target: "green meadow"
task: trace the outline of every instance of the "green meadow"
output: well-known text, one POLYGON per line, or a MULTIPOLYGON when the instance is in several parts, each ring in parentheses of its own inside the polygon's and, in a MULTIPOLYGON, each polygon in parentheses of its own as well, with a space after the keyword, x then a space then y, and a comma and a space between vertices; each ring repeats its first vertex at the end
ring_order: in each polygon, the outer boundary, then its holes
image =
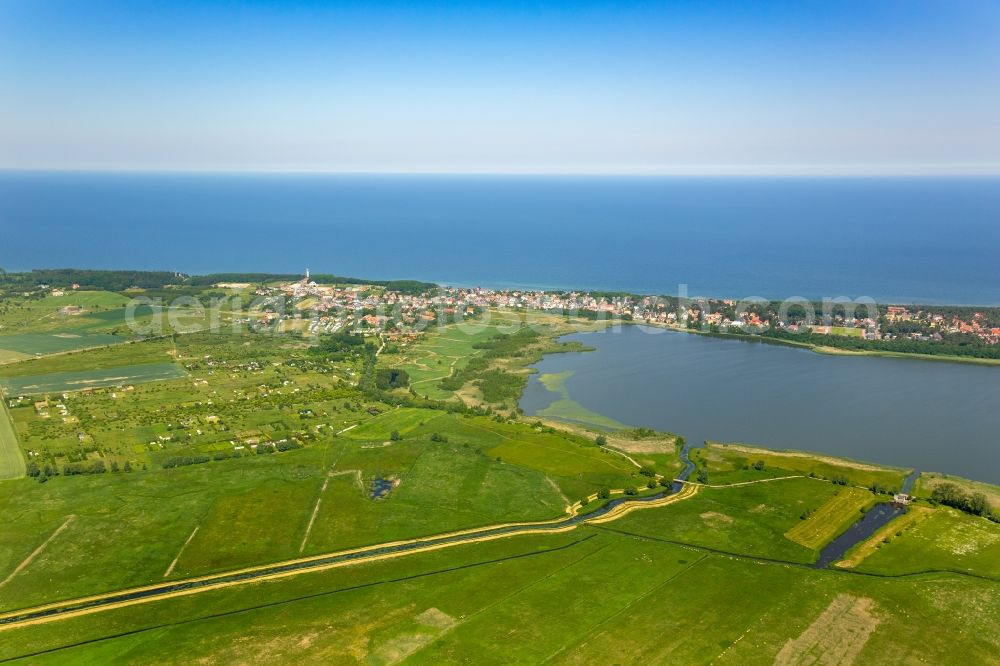
POLYGON ((730 557, 694 547, 585 527, 567 534, 526 536, 459 547, 161 601, 3 632, 0 658, 28 655, 31 663, 87 662, 188 663, 203 660, 230 663, 283 663, 291 660, 326 663, 663 663, 791 663, 836 654, 858 663, 892 662, 992 663, 996 645, 993 622, 1000 612, 998 585, 953 574, 895 580, 730 557))
MULTIPOLYGON (((326 355, 309 336, 203 331, 85 349, 53 349, 8 356, 0 374, 5 399, 0 421, 0 613, 144 585, 473 528, 562 518, 577 501, 593 512, 606 500, 588 499, 607 489, 652 495, 681 469, 678 437, 630 428, 574 404, 565 391, 565 374, 539 377, 559 397, 543 420, 522 418, 509 397, 539 354, 568 349, 551 340, 566 330, 566 320, 550 314, 495 313, 386 344, 370 335, 371 348, 326 355), (383 368, 406 369, 410 385, 384 390, 365 388, 363 377, 383 368)), ((818 551, 881 497, 866 487, 898 488, 908 471, 802 453, 713 444, 692 452, 702 483, 690 496, 560 532, 512 536, 291 575, 0 630, 0 659, 31 663, 554 663, 719 663, 992 663, 1000 645, 995 619, 1000 616, 1000 525, 925 501, 938 477, 921 482, 912 513, 857 548, 853 567, 813 570, 818 551)), ((124 322, 119 294, 80 294, 81 315, 59 316, 63 295, 7 306, 1 337, 54 336, 74 325, 79 340, 109 334, 124 322)), ((151 309, 140 316, 154 328, 165 315, 151 309)))
POLYGON ((21 478, 25 473, 25 463, 6 403, 0 395, 0 480, 21 478))
POLYGON ((889 533, 872 554, 865 558, 856 568, 860 571, 885 574, 902 574, 932 569, 962 571, 1000 580, 1000 530, 997 525, 982 517, 969 515, 947 507, 938 507, 927 517, 889 533))
POLYGON ((707 446, 693 449, 691 458, 707 470, 710 483, 735 483, 796 474, 828 480, 839 478, 846 480, 849 484, 866 487, 877 484, 890 489, 899 489, 910 471, 798 451, 777 451, 737 444, 723 444, 711 442, 707 446), (754 465, 762 463, 759 469, 754 465))

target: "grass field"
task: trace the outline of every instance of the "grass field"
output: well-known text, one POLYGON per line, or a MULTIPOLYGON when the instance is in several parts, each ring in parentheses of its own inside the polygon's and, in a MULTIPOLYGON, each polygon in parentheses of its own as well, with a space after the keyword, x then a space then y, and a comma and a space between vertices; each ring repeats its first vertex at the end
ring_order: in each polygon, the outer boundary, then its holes
POLYGON ((2 349, 0 349, 0 365, 19 361, 31 358, 29 354, 2 349))
POLYGON ((420 426, 423 422, 440 416, 440 412, 428 409, 403 408, 389 411, 364 422, 354 429, 343 433, 343 436, 351 439, 370 440, 388 440, 394 431, 403 434, 408 433, 420 426))
MULTIPOLYGON (((378 416, 343 434, 347 438, 382 443, 388 441, 392 430, 396 430, 405 440, 416 438, 440 448, 458 448, 488 460, 500 468, 515 467, 539 473, 536 480, 547 487, 546 477, 572 502, 583 498, 604 488, 621 488, 627 485, 641 485, 636 468, 623 458, 602 450, 586 438, 562 432, 552 432, 525 424, 499 423, 489 418, 460 416, 427 410, 399 409, 378 416), (434 443, 431 439, 435 433, 447 438, 447 443, 434 443)), ((531 495, 546 495, 546 488, 518 490, 531 495)), ((467 483, 470 489, 476 486, 472 483, 467 483)))
POLYGON ((664 539, 732 552, 804 563, 815 560, 815 551, 785 538, 785 533, 800 523, 800 515, 807 510, 816 510, 837 493, 833 484, 824 484, 808 479, 792 479, 781 481, 728 488, 703 488, 694 498, 655 511, 637 512, 611 524, 609 528, 643 537, 664 539))
POLYGON ((729 483, 795 474, 812 475, 822 479, 845 478, 850 484, 867 487, 875 483, 888 488, 900 488, 909 471, 804 452, 792 451, 778 451, 736 444, 711 443, 706 447, 694 449, 692 455, 695 460, 705 461, 712 483, 729 483), (753 465, 760 460, 764 463, 764 469, 758 471, 753 465))
POLYGON ((850 487, 846 487, 786 532, 785 537, 808 548, 818 549, 830 541, 858 519, 861 511, 868 508, 876 501, 876 497, 868 491, 850 487))
POLYGON ((69 353, 46 357, 29 359, 23 362, 7 364, 0 367, 0 378, 7 378, 65 372, 97 370, 125 366, 164 362, 173 359, 174 347, 171 341, 160 339, 133 344, 123 344, 107 347, 80 350, 69 353))
POLYGON ((0 393, 0 480, 17 479, 23 477, 25 473, 25 461, 16 436, 10 414, 6 406, 6 402, 0 393))
POLYGON ((266 456, 258 455, 171 469, 77 477, 56 477, 42 485, 29 480, 0 484, 0 510, 5 514, 5 528, 0 535, 0 579, 10 573, 71 514, 78 518, 3 589, 0 601, 6 608, 160 580, 176 557, 175 577, 297 556, 318 500, 322 500, 304 548, 305 554, 518 520, 540 520, 563 515, 570 498, 579 499, 605 486, 617 488, 640 483, 634 467, 618 456, 601 452, 592 443, 569 436, 539 432, 527 426, 424 410, 394 410, 377 417, 366 435, 330 437, 302 449, 266 456), (368 489, 376 476, 400 482, 385 500, 372 500, 368 489), (403 428, 403 439, 386 446, 389 428, 403 428), (497 460, 492 451, 498 445, 518 460, 497 460), (421 419, 424 425, 406 429, 399 424, 421 419), (334 473, 323 495, 319 493, 330 473, 334 473), (197 533, 187 546, 180 550, 197 526, 197 533), (431 441, 436 432, 449 441, 431 441))
POLYGON ((1000 525, 981 517, 968 515, 947 507, 938 507, 928 516, 914 522, 897 525, 895 531, 890 531, 874 551, 855 567, 860 571, 890 574, 896 574, 933 569, 962 571, 1000 579, 1000 525))
POLYGON ((0 332, 21 331, 27 329, 41 329, 75 325, 79 322, 86 321, 89 316, 108 310, 122 310, 129 302, 129 298, 120 294, 103 291, 71 291, 59 296, 47 295, 41 298, 22 299, 12 298, 4 301, 5 307, 0 310, 0 332), (79 308, 78 314, 63 314, 65 308, 79 308))
POLYGON ((185 370, 174 362, 126 366, 106 369, 57 373, 10 378, 0 380, 0 386, 8 396, 23 396, 76 391, 86 389, 137 384, 181 378, 185 376, 185 370))
MULTIPOLYGON (((913 507, 924 518, 894 524, 851 570, 814 570, 815 550, 853 520, 875 495, 811 477, 727 487, 704 487, 680 501, 565 532, 498 539, 198 593, 0 631, 0 660, 22 656, 25 663, 556 663, 801 663, 810 661, 988 663, 998 653, 1000 605, 1000 526, 946 508, 913 507), (954 573, 919 574, 931 568, 954 573)), ((136 586, 463 529, 564 516, 568 506, 604 488, 643 487, 648 480, 624 454, 668 476, 680 469, 675 438, 666 434, 607 431, 609 451, 594 444, 601 423, 585 417, 565 429, 507 414, 508 409, 444 411, 405 393, 363 393, 356 383, 365 366, 361 354, 332 361, 314 350, 307 338, 246 333, 191 334, 16 362, 0 367, 0 383, 12 389, 60 393, 83 382, 135 385, 134 391, 100 388, 52 397, 47 406, 25 398, 10 409, 17 438, 35 463, 57 467, 43 484, 29 478, 0 481, 0 612, 136 586), (391 483, 387 495, 373 497, 375 479, 391 483), (99 472, 69 473, 100 463, 99 472)), ((852 484, 898 486, 907 472, 796 452, 714 446, 696 452, 713 485, 788 476, 844 477, 852 484)), ((445 328, 380 356, 377 363, 408 368, 417 392, 458 401, 437 380, 484 351, 474 346, 503 330, 512 318, 445 328)), ((513 357, 491 356, 494 367, 517 373, 547 339, 513 357)), ((120 313, 95 301, 88 326, 116 321, 120 313)), ((479 401, 474 381, 457 391, 468 405, 479 401)), ((542 380, 558 393, 566 377, 549 376, 542 380)), ((549 316, 540 317, 551 333, 559 329, 549 316)))
POLYGON ((863 337, 864 332, 865 332, 863 328, 854 327, 832 326, 830 329, 830 334, 833 335, 849 337, 856 337, 858 338, 863 337))
POLYGON ((911 504, 905 513, 884 525, 868 539, 858 544, 850 550, 843 559, 835 563, 835 566, 846 569, 855 568, 868 557, 881 548, 893 538, 900 535, 934 513, 934 509, 926 506, 911 504))
POLYGON ((992 663, 997 645, 993 622, 1000 612, 998 584, 957 577, 895 581, 730 558, 691 548, 589 528, 567 534, 519 537, 310 574, 284 580, 206 593, 4 632, 0 658, 32 654, 31 663, 79 662, 186 663, 201 661, 235 663, 464 663, 646 664, 673 661, 684 663, 795 663, 811 654, 841 655, 844 662, 992 663))

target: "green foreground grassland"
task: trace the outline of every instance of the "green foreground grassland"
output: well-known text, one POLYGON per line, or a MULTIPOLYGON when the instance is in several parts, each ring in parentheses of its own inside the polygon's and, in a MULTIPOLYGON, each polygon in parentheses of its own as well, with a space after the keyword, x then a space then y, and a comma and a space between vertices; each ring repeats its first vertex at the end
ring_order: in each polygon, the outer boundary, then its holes
MULTIPOLYGON (((823 480, 843 476, 851 486, 899 485, 908 472, 812 455, 712 445, 694 454, 710 483, 690 499, 566 533, 513 537, 239 586, 0 631, 0 659, 23 658, 24 663, 188 662, 457 663, 658 663, 795 663, 832 650, 854 661, 989 663, 1000 648, 999 526, 984 519, 921 503, 928 515, 879 544, 851 571, 810 569, 819 549, 877 496, 823 480), (715 485, 796 477, 727 488, 715 485)), ((366 363, 361 353, 332 361, 317 355, 306 340, 291 336, 198 333, 23 361, 0 367, 0 382, 82 371, 97 375, 146 364, 175 363, 186 374, 176 379, 30 397, 9 410, 21 445, 37 464, 116 467, 117 472, 50 476, 45 484, 29 478, 0 481, 0 612, 151 583, 467 528, 563 516, 568 506, 604 488, 642 487, 648 481, 636 464, 670 477, 680 469, 676 437, 664 434, 636 437, 617 429, 604 433, 612 452, 593 443, 602 425, 584 418, 571 425, 515 418, 510 404, 495 403, 477 414, 444 410, 418 396, 482 405, 484 374, 475 374, 454 392, 438 384, 477 358, 488 359, 487 369, 524 378, 526 365, 543 353, 565 349, 550 340, 565 330, 565 320, 538 314, 533 322, 544 333, 507 355, 486 356, 485 343, 520 329, 511 317, 450 327, 378 356, 378 366, 407 369, 417 394, 367 395, 356 388, 366 363), (375 479, 389 479, 395 486, 385 499, 371 498, 375 479), (172 460, 202 456, 207 462, 163 468, 172 460)))
MULTIPOLYGON (((760 526, 734 539, 720 533, 746 529, 744 510, 763 497, 726 498, 719 495, 671 520, 670 514, 685 504, 634 514, 606 528, 584 527, 570 533, 516 537, 292 577, 5 631, 0 647, 0 658, 23 656, 32 663, 69 662, 189 663, 203 659, 219 663, 282 663, 292 660, 326 663, 540 663, 773 663, 780 654, 846 653, 859 663, 888 662, 992 663, 996 648, 995 619, 1000 613, 998 583, 950 574, 928 574, 896 579, 819 570, 716 552, 755 544, 772 532, 760 526), (844 599, 865 602, 871 610, 829 615, 826 611, 844 599), (689 546, 676 540, 703 534, 689 546), (732 530, 716 513, 733 518, 732 530)), ((783 550, 761 544, 762 552, 774 556, 783 550)))

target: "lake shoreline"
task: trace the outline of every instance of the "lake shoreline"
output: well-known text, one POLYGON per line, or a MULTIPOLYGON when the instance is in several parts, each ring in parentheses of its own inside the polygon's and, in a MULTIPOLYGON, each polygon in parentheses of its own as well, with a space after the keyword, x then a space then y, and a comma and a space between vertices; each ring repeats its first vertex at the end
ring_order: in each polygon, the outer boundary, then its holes
POLYGON ((758 335, 704 331, 660 324, 653 322, 640 321, 622 322, 634 326, 647 326, 661 330, 699 335, 713 338, 730 339, 804 349, 823 355, 853 357, 876 357, 906 360, 941 362, 985 366, 1000 366, 1000 359, 992 359, 951 355, 935 355, 918 353, 877 350, 851 350, 758 335))
MULTIPOLYGON (((866 465, 885 470, 911 470, 925 467, 912 464, 886 463, 875 461, 863 456, 844 455, 807 449, 778 446, 758 443, 746 444, 739 439, 728 439, 709 438, 705 441, 726 446, 743 447, 780 454, 802 456, 818 462, 829 459, 845 465, 866 465)), ((658 331, 684 333, 695 333, 698 337, 749 342, 760 342, 811 351, 822 357, 849 357, 862 356, 911 359, 917 356, 910 354, 892 354, 884 352, 846 352, 828 353, 807 344, 795 344, 784 341, 763 340, 757 336, 745 336, 709 333, 666 326, 649 325, 644 322, 621 322, 633 327, 648 326, 658 331)), ((593 412, 608 421, 602 423, 589 422, 584 419, 563 417, 556 413, 546 413, 544 409, 535 413, 525 408, 525 416, 530 417, 535 416, 584 428, 597 433, 636 427, 643 425, 609 415, 603 410, 597 410, 579 405, 584 413, 593 412), (618 422, 619 426, 614 428, 608 422, 618 422)), ((1000 485, 964 476, 959 473, 938 471, 936 466, 927 466, 927 474, 961 483, 985 485, 1000 499, 1000 485)), ((544 385, 545 369, 538 367, 553 356, 545 352, 540 361, 534 361, 525 367, 530 373, 529 381, 544 385)), ((917 358, 913 360, 935 360, 959 366, 976 365, 995 365, 992 363, 977 363, 968 359, 955 360, 950 357, 917 358)), ((578 405, 571 397, 563 379, 558 383, 560 396, 552 402, 570 401, 578 405)), ((683 428, 657 426, 657 430, 684 434, 683 428)), ((527 385, 518 399, 523 409, 523 402, 530 389, 527 385)), ((584 352, 600 351, 590 344, 583 348, 573 351, 584 352)), ((552 336, 554 340, 561 340, 569 335, 563 332, 552 336)), ((695 447, 703 447, 702 442, 692 442, 695 447)), ((558 356, 565 356, 567 350, 561 350, 558 356)))

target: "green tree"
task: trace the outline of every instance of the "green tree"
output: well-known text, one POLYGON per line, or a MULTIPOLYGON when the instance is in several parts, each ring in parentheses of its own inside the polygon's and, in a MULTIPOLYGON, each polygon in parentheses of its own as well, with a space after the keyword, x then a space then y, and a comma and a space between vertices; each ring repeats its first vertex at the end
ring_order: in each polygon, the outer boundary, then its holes
POLYGON ((969 497, 968 504, 968 511, 973 514, 983 516, 989 516, 991 510, 991 506, 985 494, 981 492, 975 492, 969 497))
POLYGON ((595 441, 596 445, 602 447, 607 445, 607 439, 605 435, 601 434, 596 437, 595 441))

